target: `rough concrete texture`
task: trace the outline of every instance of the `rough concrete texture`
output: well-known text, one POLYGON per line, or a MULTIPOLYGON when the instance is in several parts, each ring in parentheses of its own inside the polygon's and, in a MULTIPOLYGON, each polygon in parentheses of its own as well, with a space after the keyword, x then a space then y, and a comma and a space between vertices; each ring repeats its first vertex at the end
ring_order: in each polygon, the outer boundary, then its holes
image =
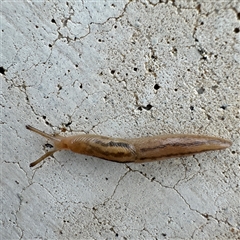
POLYGON ((2 188, 1 229, 1 239, 240 239, 240 137, 240 4, 239 0, 215 1, 189 1, 185 0, 165 1, 150 0, 146 1, 70 1, 1 1, 1 39, 2 43, 0 67, 2 85, 1 100, 2 118, 1 122, 2 144, 1 184, 2 188), (210 152, 184 158, 141 164, 119 164, 64 151, 56 153, 33 169, 28 165, 49 150, 46 139, 25 129, 27 123, 47 132, 68 135, 79 133, 91 133, 125 138, 170 133, 184 133, 205 134, 223 137, 233 141, 232 148, 221 151, 210 152))

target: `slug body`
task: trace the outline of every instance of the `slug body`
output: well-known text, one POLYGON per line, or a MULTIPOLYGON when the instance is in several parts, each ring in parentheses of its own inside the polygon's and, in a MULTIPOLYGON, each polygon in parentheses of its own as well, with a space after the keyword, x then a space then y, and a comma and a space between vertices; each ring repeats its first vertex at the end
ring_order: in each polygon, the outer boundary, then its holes
POLYGON ((113 138, 96 135, 79 135, 66 137, 50 135, 28 125, 27 124, 26 128, 39 134, 53 141, 54 146, 54 150, 48 152, 34 162, 30 164, 31 168, 47 157, 53 155, 54 152, 62 150, 70 150, 74 152, 104 159, 123 163, 130 162, 140 163, 159 160, 169 158, 185 156, 207 151, 224 149, 232 145, 231 141, 220 138, 201 135, 189 135, 179 134, 158 136, 127 139, 113 138))

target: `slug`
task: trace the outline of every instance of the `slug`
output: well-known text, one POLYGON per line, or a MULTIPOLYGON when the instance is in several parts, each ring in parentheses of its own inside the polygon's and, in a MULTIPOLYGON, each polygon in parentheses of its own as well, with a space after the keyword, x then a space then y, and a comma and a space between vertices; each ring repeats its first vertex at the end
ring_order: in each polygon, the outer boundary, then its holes
POLYGON ((70 150, 76 153, 83 154, 96 157, 107 160, 124 163, 134 162, 135 163, 141 163, 169 158, 191 155, 207 151, 224 149, 231 146, 232 142, 221 138, 201 135, 176 134, 157 136, 137 138, 128 139, 114 138, 96 135, 90 135, 88 134, 65 137, 57 135, 50 135, 31 126, 27 125, 26 128, 47 138, 53 142, 54 148, 53 150, 46 153, 37 160, 31 163, 30 167, 34 166, 49 156, 53 155, 56 151, 65 150, 70 150))

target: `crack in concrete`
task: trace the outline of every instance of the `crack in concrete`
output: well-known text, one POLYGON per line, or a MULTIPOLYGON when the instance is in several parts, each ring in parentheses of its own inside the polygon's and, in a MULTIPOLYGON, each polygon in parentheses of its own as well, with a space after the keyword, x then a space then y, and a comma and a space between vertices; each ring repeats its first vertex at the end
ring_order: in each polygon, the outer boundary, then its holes
POLYGON ((141 229, 142 232, 145 231, 154 239, 157 240, 159 239, 155 236, 144 226, 142 230, 141 229))
POLYGON ((151 182, 155 182, 159 184, 161 187, 166 188, 172 189, 173 188, 166 185, 163 184, 155 179, 155 177, 151 178, 148 177, 146 173, 145 174, 142 172, 138 170, 133 169, 128 166, 126 167, 130 170, 128 171, 135 172, 136 172, 151 182))
POLYGON ((24 79, 22 84, 16 84, 14 81, 14 79, 10 80, 6 79, 6 82, 10 82, 13 84, 11 85, 17 88, 25 95, 25 99, 27 103, 35 115, 39 117, 39 118, 43 117, 38 114, 37 113, 34 108, 31 104, 27 93, 27 87, 32 87, 29 85, 30 86, 26 85, 24 79))
MULTIPOLYGON (((92 219, 97 221, 98 226, 101 227, 104 225, 106 227, 108 227, 104 229, 111 231, 109 232, 113 232, 115 235, 116 236, 119 234, 114 230, 115 226, 110 224, 110 221, 105 219, 102 221, 99 219, 95 213, 95 210, 93 208, 89 208, 89 207, 83 205, 82 208, 87 209, 85 210, 89 211, 92 216, 92 219)), ((71 213, 70 212, 71 217, 77 222, 79 221, 79 219, 75 217, 75 215, 71 213)), ((68 222, 69 224, 69 221, 63 221, 62 227, 63 229, 68 222)), ((72 203, 74 204, 79 205, 79 203, 72 203)), ((67 212, 68 208, 64 211, 67 212)), ((99 234, 101 235, 100 231, 99 234)))
POLYGON ((52 194, 48 189, 43 186, 45 185, 35 182, 32 181, 28 186, 24 187, 20 193, 21 194, 18 194, 19 201, 19 205, 17 210, 15 214, 14 215, 16 220, 16 224, 19 229, 20 229, 22 234, 21 235, 20 239, 23 239, 24 235, 24 231, 19 225, 18 214, 21 210, 21 208, 23 200, 24 200, 22 194, 23 196, 24 192, 34 184, 38 185, 46 191, 54 200, 56 202, 61 205, 63 205, 63 203, 59 202, 55 196, 53 195, 52 194))
MULTIPOLYGON (((219 220, 219 219, 211 215, 202 213, 196 209, 192 208, 191 206, 183 196, 176 188, 179 182, 185 179, 186 179, 186 173, 184 179, 180 179, 173 187, 166 186, 159 182, 154 179, 150 179, 147 175, 142 173, 142 172, 138 170, 133 170, 128 166, 126 167, 130 170, 128 171, 136 172, 140 174, 150 181, 152 182, 153 181, 157 183, 161 186, 165 188, 167 188, 175 190, 182 200, 183 200, 190 210, 197 213, 209 221, 210 217, 211 218, 217 221, 217 222, 221 222, 226 224, 230 227, 235 227, 231 225, 227 220, 223 221, 224 220, 219 220)), ((188 181, 198 174, 200 172, 198 172, 196 173, 188 179, 188 181)), ((192 233, 192 237, 193 236, 196 230, 194 230, 194 232, 192 233)), ((208 223, 206 222, 206 224, 201 225, 204 226, 208 223)))
MULTIPOLYGON (((175 187, 181 182, 185 180, 186 180, 187 183, 189 181, 199 174, 201 169, 199 165, 197 166, 199 166, 199 170, 194 173, 191 175, 187 177, 187 172, 189 172, 189 170, 188 170, 186 165, 184 164, 184 160, 181 160, 181 163, 185 170, 184 174, 184 178, 178 180, 176 184, 175 183, 173 187, 175 187)), ((192 155, 193 159, 195 159, 197 163, 199 163, 197 158, 194 156, 193 157, 192 155)), ((202 172, 203 174, 206 170, 202 172)))
POLYGON ((119 187, 120 183, 125 177, 129 172, 128 168, 127 171, 121 176, 117 182, 117 183, 111 195, 108 197, 101 203, 94 206, 93 206, 91 210, 94 216, 97 220, 98 221, 99 221, 97 216, 96 215, 95 211, 97 211, 99 207, 104 206, 112 199, 116 192, 118 187, 119 187))
MULTIPOLYGON (((14 214, 15 218, 16 226, 20 229, 21 233, 20 239, 22 239, 24 234, 24 230, 20 227, 18 219, 18 213, 20 212, 22 204, 23 199, 22 195, 25 190, 26 189, 32 184, 29 184, 29 185, 23 188, 19 194, 17 194, 17 196, 19 200, 19 204, 15 213, 11 212, 14 214)), ((29 178, 27 174, 23 168, 22 168, 18 162, 17 162, 13 164, 17 164, 17 165, 22 171, 25 175, 28 180, 29 183, 29 178)), ((4 162, 8 163, 5 161, 4 161, 4 162)), ((12 165, 12 162, 11 163, 12 165)))
MULTIPOLYGON (((58 26, 57 29, 58 36, 53 42, 51 45, 54 46, 58 40, 62 39, 66 39, 66 40, 68 44, 73 41, 74 42, 78 40, 84 39, 86 37, 90 34, 91 30, 89 23, 87 26, 88 30, 88 32, 86 34, 80 37, 76 37, 72 38, 68 36, 64 37, 61 32, 62 27, 66 27, 68 30, 70 34, 74 36, 74 35, 68 27, 67 24, 68 21, 71 21, 72 17, 73 15, 74 17, 75 12, 74 8, 68 3, 67 4, 69 11, 69 16, 67 17, 63 17, 63 19, 61 19, 62 25, 63 26, 58 26)), ((83 6, 84 6, 83 0, 82 2, 83 6)), ((87 11, 89 10, 86 7, 87 11)))
POLYGON ((231 225, 227 220, 223 221, 224 220, 219 220, 218 218, 213 216, 214 215, 210 215, 206 213, 202 213, 196 209, 192 208, 191 206, 179 191, 174 187, 173 189, 174 189, 183 200, 186 204, 190 210, 197 213, 206 219, 208 220, 206 221, 210 221, 211 218, 217 221, 218 223, 221 222, 228 225, 230 227, 235 227, 231 225))
MULTIPOLYGON (((124 16, 124 15, 126 11, 126 9, 131 2, 133 2, 133 0, 129 0, 129 2, 124 5, 126 6, 124 6, 122 11, 118 16, 112 17, 107 18, 107 19, 106 21, 101 23, 92 22, 89 24, 103 25, 109 22, 109 20, 113 19, 116 20, 117 20, 124 16)), ((90 13, 90 12, 87 7, 85 7, 88 11, 90 16, 91 16, 92 19, 92 17, 90 13)), ((107 30, 106 32, 108 32, 107 30)))

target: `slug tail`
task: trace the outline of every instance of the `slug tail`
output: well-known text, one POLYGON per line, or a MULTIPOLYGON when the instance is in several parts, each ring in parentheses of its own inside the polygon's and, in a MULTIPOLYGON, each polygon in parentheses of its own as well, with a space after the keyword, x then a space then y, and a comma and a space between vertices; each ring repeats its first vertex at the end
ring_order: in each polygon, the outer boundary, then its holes
POLYGON ((216 149, 219 150, 228 148, 232 145, 232 141, 225 139, 223 139, 219 138, 217 142, 218 143, 214 145, 216 145, 216 149))

